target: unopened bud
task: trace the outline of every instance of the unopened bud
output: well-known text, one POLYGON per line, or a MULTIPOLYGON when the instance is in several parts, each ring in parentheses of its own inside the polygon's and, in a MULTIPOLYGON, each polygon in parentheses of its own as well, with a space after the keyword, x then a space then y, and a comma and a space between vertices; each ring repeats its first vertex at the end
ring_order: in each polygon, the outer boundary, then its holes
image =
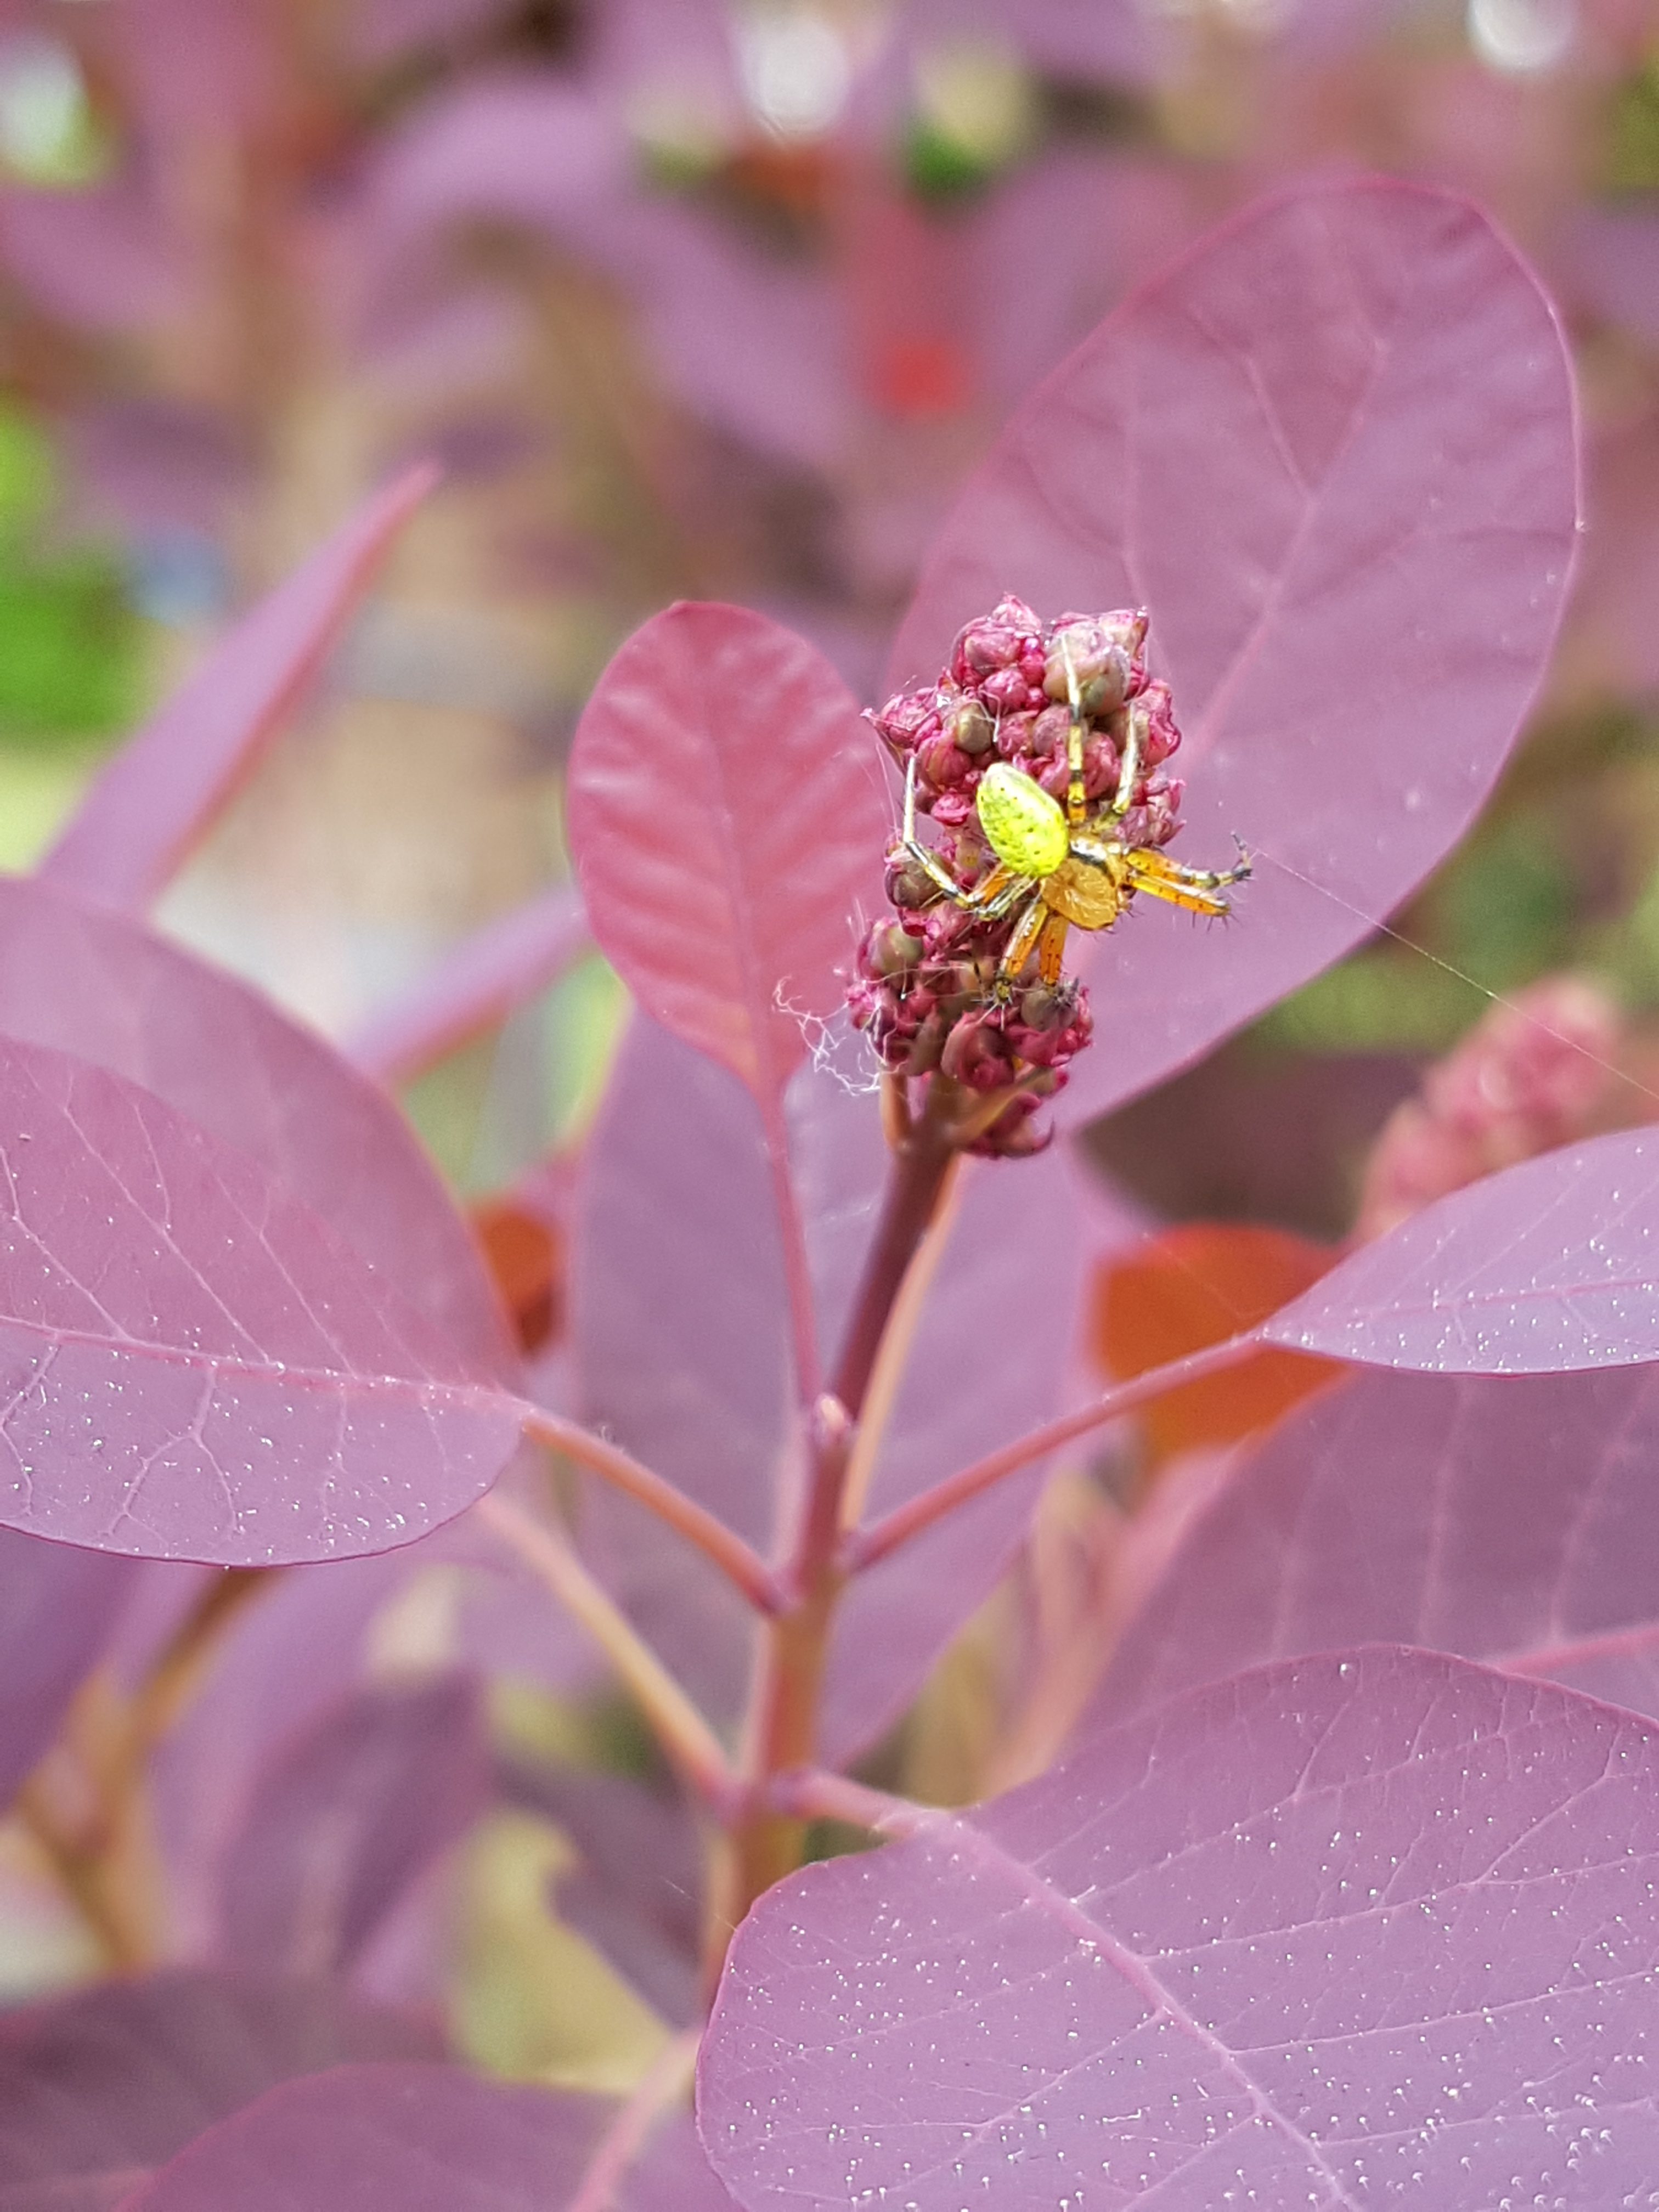
POLYGON ((956 708, 948 723, 949 734, 956 747, 971 759, 976 759, 991 750, 996 738, 996 720, 979 700, 969 698, 956 708))

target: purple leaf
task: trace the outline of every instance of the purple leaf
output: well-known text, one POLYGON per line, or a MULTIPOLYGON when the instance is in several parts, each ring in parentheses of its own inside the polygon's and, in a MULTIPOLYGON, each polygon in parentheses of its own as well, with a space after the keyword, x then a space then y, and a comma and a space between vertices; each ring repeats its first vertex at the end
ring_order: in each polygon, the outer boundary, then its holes
POLYGON ((728 2212, 734 2202, 714 2173, 689 2114, 673 2116, 656 2130, 637 2164, 624 2179, 610 2212, 728 2212))
POLYGON ((1452 1373, 1536 1374, 1639 1363, 1659 1358, 1659 1132, 1646 1127, 1609 1135, 1540 1156, 1454 1192, 1356 1252, 1261 1327, 1264 1340, 1370 1364, 1452 1373))
POLYGON ((927 2212, 994 2202, 1000 2212, 1050 2212, 1060 2202, 1200 2212, 1229 2203, 1268 2205, 1633 2203, 1659 2168, 1659 2136, 1645 2063, 1659 1972, 1659 1745, 1651 1725, 1553 1687, 1493 1675, 1439 1655, 1372 1648, 1237 1676, 1094 1738, 1061 1768, 972 1814, 918 1814, 919 1833, 884 1850, 808 1869, 763 1898, 735 1938, 701 2063, 699 2126, 716 2169, 742 2205, 836 2208, 882 2197, 927 2212))
POLYGON ((110 2205, 198 2135, 288 2077, 353 2061, 434 2056, 432 2038, 414 2025, 322 1987, 239 1975, 169 1972, 99 1987, 0 2016, 0 2201, 9 2212, 86 2212, 110 2205))
MULTIPOLYGON (((570 1327, 576 1359, 580 1412, 764 1552, 778 1534, 780 1464, 790 1401, 783 1273, 757 1110, 732 1075, 651 1022, 629 1026, 582 1164, 571 1257, 570 1327)), ((753 1616, 727 1582, 632 1503, 592 1483, 583 1503, 585 1542, 620 1600, 696 1697, 722 1717, 738 1711, 746 1676, 753 1616)))
POLYGON ((84 1057, 146 1087, 203 1128, 261 1163, 284 1187, 330 1221, 436 1328, 469 1356, 507 1371, 514 1364, 499 1304, 471 1231, 404 1119, 375 1085, 356 1075, 334 1051, 250 988, 153 935, 140 924, 98 910, 38 881, 0 880, 0 1033, 84 1057))
POLYGON ((830 1012, 852 954, 855 912, 861 901, 873 912, 893 820, 872 741, 841 678, 811 646, 762 617, 736 607, 682 603, 647 622, 612 659, 582 715, 571 755, 568 799, 570 842, 596 939, 647 1012, 732 1071, 766 1103, 806 1052, 799 1016, 830 1012))
POLYGON ((905 0, 899 18, 912 39, 957 41, 976 37, 1000 44, 1012 40, 1033 67, 1066 81, 1099 79, 1133 84, 1154 77, 1159 47, 1147 10, 1130 0, 905 0))
POLYGON ((1310 188, 1255 209, 1215 234, 1110 318, 1023 407, 965 494, 937 545, 890 662, 894 684, 933 679, 959 624, 1012 590, 1047 615, 1144 603, 1188 743, 1178 765, 1191 771, 1180 857, 1201 866, 1225 864, 1236 831, 1259 857, 1233 928, 1200 935, 1170 913, 1146 915, 1092 946, 1088 969, 1112 1016, 1112 1048, 1082 1055, 1061 1109, 1073 1121, 1105 1109, 1170 1073, 1364 938, 1457 840, 1489 790, 1548 658, 1571 565, 1575 526, 1574 402, 1560 336, 1547 300, 1510 250, 1464 202, 1401 185, 1310 188))
POLYGON ((160 893, 189 849, 228 799, 307 690, 408 517, 435 482, 434 471, 425 465, 410 470, 364 504, 299 568, 238 622, 181 689, 102 769, 41 866, 42 874, 91 900, 120 908, 143 908, 160 893))
POLYGON ((341 1702, 264 1769, 248 1805, 245 1824, 223 1869, 222 1923, 228 1955, 249 1966, 308 1975, 344 1971, 417 1877, 465 1834, 486 1802, 488 1773, 478 1686, 467 1674, 452 1674, 433 1681, 367 1689, 341 1702))
POLYGON ((557 1878, 559 1917, 595 1947, 662 2016, 682 2027, 697 2015, 702 1853, 696 1820, 684 1797, 613 1773, 558 1769, 532 1771, 512 1768, 506 1778, 509 1796, 556 1821, 580 1855, 580 1865, 557 1878))
MULTIPOLYGON (((1060 1146, 1010 1174, 1003 1163, 963 1162, 957 1202, 876 1463, 865 1517, 877 1518, 1061 1410, 1073 1355, 1090 1207, 1080 1172, 1060 1146)), ((994 1588, 1021 1540, 1047 1469, 1040 1463, 992 1490, 854 1581, 842 1601, 833 1636, 823 1706, 821 1754, 837 1763, 854 1755, 897 1717, 945 1645, 994 1588)), ((890 1163, 872 1097, 848 1095, 832 1078, 805 1070, 791 1091, 795 1154, 829 1343, 843 1325, 890 1163)))
POLYGON ((1112 1716, 1261 1661, 1359 1640, 1398 1641, 1437 1647, 1659 1714, 1659 1518, 1652 1510, 1652 1468, 1659 1460, 1659 1368, 1547 1377, 1453 1378, 1364 1373, 1294 1414, 1237 1465, 1189 1528, 1120 1647, 1096 1710, 1112 1716))
POLYGON ((610 2109, 599 2100, 484 2081, 453 2068, 406 2065, 346 2066, 279 2087, 200 2138, 122 2204, 127 2212, 295 2212, 298 2207, 350 2207, 350 2212, 546 2212, 569 2201, 610 2109))
MULTIPOLYGON (((731 1076, 642 1022, 627 1038, 586 1160, 573 1261, 572 1317, 583 1413, 765 1551, 791 1529, 799 1469, 790 1447, 787 1327, 758 1113, 731 1076)), ((876 1463, 872 1496, 884 1511, 1060 1408, 1080 1279, 1085 1212, 1072 1165, 1060 1151, 1011 1175, 968 1164, 958 1211, 921 1319, 908 1370, 876 1463)), ((886 1725, 996 1579, 1024 1528, 1041 1471, 1012 1482, 862 1578, 848 1595, 827 1683, 825 1736, 838 1758, 886 1725)), ((753 1621, 734 1592, 634 1507, 592 1486, 584 1522, 611 1585, 682 1678, 721 1717, 736 1715, 746 1679, 753 1621)), ((848 1093, 832 1074, 804 1067, 789 1087, 790 1152, 824 1342, 842 1332, 890 1165, 873 1097, 848 1093)))
POLYGON ((401 1084, 508 1015, 557 979, 589 945, 588 933, 580 902, 568 887, 561 886, 497 919, 452 950, 425 978, 365 1024, 344 1049, 354 1065, 386 1085, 401 1084))
POLYGON ((8 1531, 0 1532, 0 1806, 3 1806, 52 1744, 71 1698, 115 1629, 134 1570, 129 1561, 8 1531))
POLYGON ((32 301, 71 326, 102 332, 152 325, 179 313, 187 297, 189 272, 185 258, 152 197, 124 180, 84 191, 40 190, 13 186, 0 192, 0 262, 32 301))
POLYGON ((64 1054, 0 1040, 0 1114, 7 1185, 0 1222, 0 1346, 5 1404, 0 1523, 105 1550, 255 1565, 393 1548, 461 1510, 489 1486, 514 1448, 517 1406, 435 1334, 319 1214, 288 1194, 263 1167, 202 1132, 149 1092, 64 1054))

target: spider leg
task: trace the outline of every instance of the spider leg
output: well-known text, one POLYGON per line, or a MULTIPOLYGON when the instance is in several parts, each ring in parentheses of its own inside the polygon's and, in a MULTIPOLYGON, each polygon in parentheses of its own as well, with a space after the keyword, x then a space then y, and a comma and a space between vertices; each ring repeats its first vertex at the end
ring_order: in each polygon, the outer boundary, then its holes
POLYGON ((1067 735, 1067 756, 1069 773, 1066 805, 1068 823, 1074 831, 1086 818, 1088 811, 1085 781, 1085 721, 1079 681, 1066 639, 1061 638, 1061 655, 1066 672, 1071 720, 1067 735))
POLYGON ((1140 776, 1146 718, 1144 709, 1133 702, 1127 709, 1127 736, 1121 760, 1115 792, 1102 818, 1114 822, 1121 820, 1130 809, 1140 776))
POLYGON ((1030 902, 1014 929, 999 965, 995 984, 996 996, 1005 1003, 1011 999, 1018 978, 1039 939, 1042 938, 1052 912, 1039 893, 1031 898, 1030 902))
POLYGON ((1204 871, 1183 867, 1153 848, 1120 848, 1120 863, 1129 887, 1188 910, 1211 915, 1224 915, 1231 911, 1231 902, 1216 895, 1228 885, 1248 879, 1252 872, 1248 855, 1242 851, 1239 862, 1230 871, 1204 871))
POLYGON ((1050 909, 1043 924, 1038 942, 1041 981, 1046 985, 1052 986, 1059 982, 1062 974, 1064 950, 1069 925, 1066 916, 1050 909))

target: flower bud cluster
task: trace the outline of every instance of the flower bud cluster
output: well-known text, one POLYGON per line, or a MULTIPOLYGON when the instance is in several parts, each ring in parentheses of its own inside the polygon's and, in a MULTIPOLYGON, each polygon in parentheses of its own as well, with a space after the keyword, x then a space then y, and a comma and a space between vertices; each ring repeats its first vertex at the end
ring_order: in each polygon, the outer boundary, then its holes
POLYGON ((1559 975, 1541 980, 1506 1004, 1495 1005, 1450 1054, 1429 1071, 1419 1093, 1396 1108, 1377 1139, 1365 1174, 1356 1237, 1364 1241, 1384 1232, 1435 1200, 1506 1166, 1585 1136, 1606 1120, 1624 1028, 1616 1007, 1594 983, 1559 975))
POLYGON ((1091 804, 1115 796, 1132 718, 1140 725, 1140 771, 1121 834, 1133 845, 1163 847, 1178 829, 1182 784, 1160 772, 1181 742, 1167 685, 1148 677, 1144 655, 1148 618, 1144 611, 1122 611, 1096 616, 1065 614, 1049 626, 1020 600, 1006 596, 991 614, 966 624, 937 684, 897 695, 870 719, 902 769, 915 756, 917 805, 946 829, 969 823, 982 773, 997 758, 1017 763, 1058 799, 1066 792, 1072 684, 1074 680, 1085 729, 1085 786, 1091 804))
MULTIPOLYGON (((1066 797, 1073 689, 1085 729, 1085 786, 1091 805, 1115 796, 1133 716, 1139 722, 1140 765, 1133 800, 1119 834, 1133 845, 1161 847, 1177 831, 1182 786, 1160 772, 1180 743, 1167 687, 1146 674, 1145 613, 1069 614, 1048 626, 1012 596, 963 629, 938 683, 898 695, 870 720, 903 769, 914 757, 917 805, 941 830, 929 848, 961 890, 972 890, 995 866, 974 809, 983 773, 999 758, 1019 765, 1057 799, 1066 797)), ((1018 912, 991 921, 953 904, 902 847, 890 856, 886 890, 896 917, 877 922, 864 939, 848 997, 855 1024, 868 1032, 887 1071, 905 1080, 941 1075, 968 1094, 1006 1094, 1006 1104, 970 1148, 1001 1155, 1035 1152, 1047 1140, 1034 1120, 1039 1104, 1064 1085, 1066 1065, 1093 1034, 1086 992, 1072 980, 1045 986, 1030 968, 1010 995, 994 988, 1018 912)))

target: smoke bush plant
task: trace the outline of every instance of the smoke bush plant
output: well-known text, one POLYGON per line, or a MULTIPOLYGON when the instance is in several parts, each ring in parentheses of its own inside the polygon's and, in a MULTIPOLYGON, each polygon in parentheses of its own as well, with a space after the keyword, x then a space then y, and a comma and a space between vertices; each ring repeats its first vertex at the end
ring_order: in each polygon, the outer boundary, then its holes
POLYGON ((933 1105, 890 1123, 808 1048, 881 904, 895 803, 860 707, 812 647, 754 612, 680 605, 645 624, 598 684, 572 757, 568 820, 587 923, 639 1006, 577 1174, 568 1249, 568 1358, 525 1376, 476 1242, 372 1076, 413 1066, 567 956, 580 924, 562 897, 489 935, 343 1057, 144 927, 142 914, 311 667, 420 484, 395 486, 250 618, 99 783, 37 878, 0 890, 3 1205, 0 1767, 113 1959, 142 1959, 131 1823, 150 1821, 179 1960, 0 2021, 0 2182, 15 2208, 823 2206, 1659 2205, 1648 2024, 1655 1990, 1659 1519, 1650 1509, 1659 1151, 1645 1129, 1565 1144, 1409 1208, 1282 1301, 1254 1275, 1255 1318, 1097 1395, 1077 1382, 1081 1294, 1127 1231, 1088 1192, 1063 1134, 1192 1058, 1358 941, 1455 842, 1492 783, 1550 651, 1576 529, 1573 403, 1558 329, 1533 279, 1471 208, 1437 194, 1369 184, 1304 191, 1245 215, 1131 301, 1030 398, 963 495, 893 649, 892 686, 930 681, 963 624, 1012 593, 1041 613, 1143 606, 1182 721, 1194 853, 1249 845, 1259 873, 1228 930, 1154 911, 1080 946, 1097 1029, 1045 1105, 1063 1139, 1031 1160, 962 1158, 965 1126, 933 1105), (494 1625, 574 1620, 649 1722, 679 1794, 568 1792, 553 1808, 589 1844, 586 1923, 679 2033, 627 2101, 503 2084, 444 2061, 422 2014, 367 2000, 353 1975, 490 1789, 475 1680, 489 1638, 469 1616, 447 1674, 368 1684, 356 1656, 363 1620, 428 1560, 489 1564, 494 1625), (911 1803, 855 1771, 1015 1554, 1056 1453, 1200 1382, 1243 1399, 1267 1355, 1318 1355, 1317 1390, 1230 1457, 1146 1559, 1109 1665, 1057 1765, 966 1813, 911 1803), (802 1869, 809 1823, 828 1819, 886 1842, 802 1869), (520 1440, 551 1447, 580 1480, 580 1510, 559 1511, 520 1440), (75 1694, 107 1651, 125 1698, 75 1694), (696 1914, 664 1903, 701 1866, 696 1914))

